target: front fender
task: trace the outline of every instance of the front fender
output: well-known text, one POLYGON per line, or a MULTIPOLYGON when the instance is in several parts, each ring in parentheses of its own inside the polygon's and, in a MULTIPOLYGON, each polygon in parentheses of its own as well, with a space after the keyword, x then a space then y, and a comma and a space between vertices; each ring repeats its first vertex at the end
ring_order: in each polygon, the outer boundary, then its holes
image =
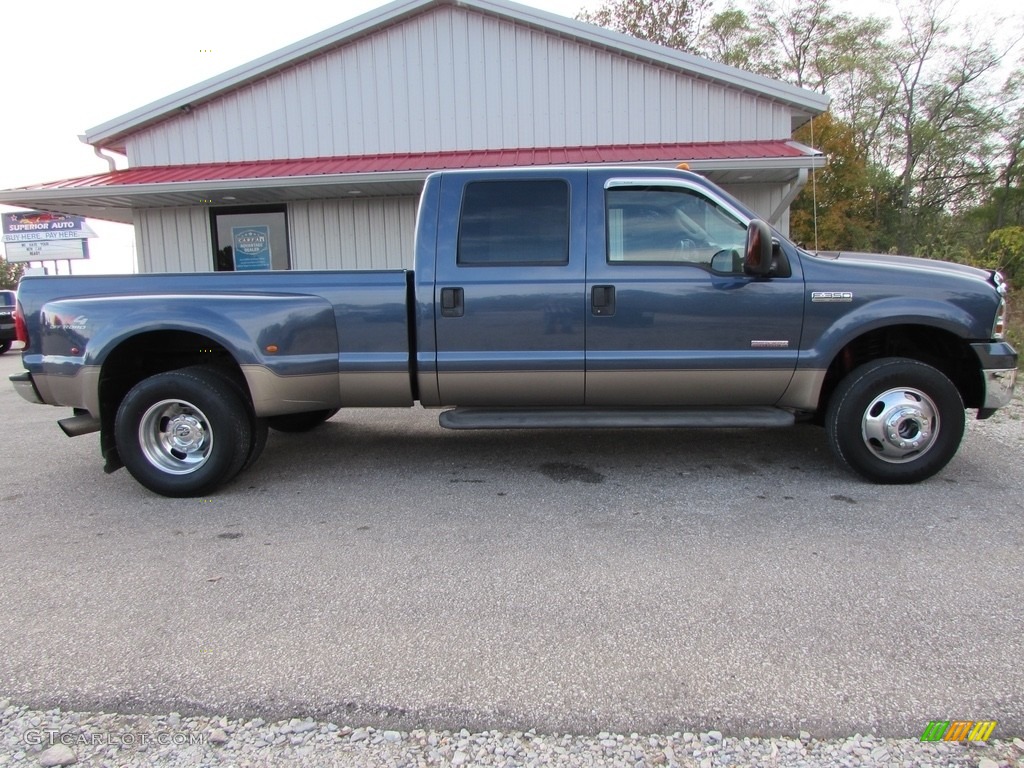
POLYGON ((814 343, 800 351, 799 368, 825 370, 842 349, 857 338, 869 332, 883 328, 909 325, 933 328, 951 333, 963 339, 986 338, 988 334, 974 314, 961 307, 946 301, 921 297, 894 297, 868 301, 855 307, 838 303, 808 303, 805 314, 806 326, 804 338, 814 343), (841 315, 836 307, 845 307, 846 311, 841 315))

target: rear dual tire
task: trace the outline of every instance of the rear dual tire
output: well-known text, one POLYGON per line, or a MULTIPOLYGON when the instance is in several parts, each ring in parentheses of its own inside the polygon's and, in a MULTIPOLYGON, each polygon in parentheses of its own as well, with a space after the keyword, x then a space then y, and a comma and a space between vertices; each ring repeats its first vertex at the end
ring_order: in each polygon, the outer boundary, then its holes
POLYGON ((189 368, 155 375, 143 380, 130 390, 119 407, 115 421, 115 435, 121 460, 135 479, 151 491, 168 497, 187 497, 204 495, 230 480, 249 462, 258 441, 257 424, 237 386, 222 374, 205 368, 189 368))
POLYGON ((250 418, 251 437, 247 457, 239 472, 245 472, 261 455, 266 445, 268 438, 268 419, 255 417, 256 416, 244 384, 244 380, 231 375, 229 371, 221 368, 201 366, 197 366, 184 369, 185 371, 215 374, 228 383, 235 391, 246 407, 250 418))

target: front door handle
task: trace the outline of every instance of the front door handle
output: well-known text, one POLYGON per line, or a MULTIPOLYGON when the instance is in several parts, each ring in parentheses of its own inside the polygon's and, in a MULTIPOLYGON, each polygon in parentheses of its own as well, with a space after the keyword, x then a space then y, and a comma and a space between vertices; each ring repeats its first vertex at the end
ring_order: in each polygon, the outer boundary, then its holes
POLYGON ((595 285, 592 289, 592 314, 596 316, 607 316, 614 315, 615 311, 615 287, 610 285, 595 285))
POLYGON ((464 316, 464 290, 460 287, 447 287, 441 289, 441 315, 444 317, 460 317, 464 316))

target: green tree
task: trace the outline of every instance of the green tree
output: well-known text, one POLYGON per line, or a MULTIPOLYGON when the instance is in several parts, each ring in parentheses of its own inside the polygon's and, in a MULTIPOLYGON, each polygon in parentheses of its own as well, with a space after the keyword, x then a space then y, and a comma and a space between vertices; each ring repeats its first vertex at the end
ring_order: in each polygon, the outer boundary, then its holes
POLYGON ((1002 162, 992 194, 991 204, 992 212, 991 226, 996 229, 1011 225, 1024 225, 1024 66, 1020 66, 1007 79, 1001 93, 1002 99, 1001 124, 998 133, 1001 149, 1002 162))
POLYGON ((0 289, 8 289, 12 290, 16 289, 24 270, 24 265, 20 263, 10 263, 6 259, 0 258, 0 289))
POLYGON ((755 0, 750 19, 756 31, 764 35, 772 46, 779 77, 799 87, 829 93, 846 74, 871 67, 873 58, 877 58, 879 40, 884 34, 888 23, 872 17, 861 19, 836 11, 828 0, 755 0))
POLYGON ((1024 280, 1024 227, 1018 226, 1013 226, 996 230, 990 233, 988 237, 986 253, 988 260, 987 266, 1001 271, 1015 285, 1021 285, 1024 280))
POLYGON ((715 61, 747 71, 771 77, 777 77, 779 73, 773 47, 766 33, 754 27, 749 14, 730 5, 727 9, 713 15, 703 29, 697 44, 700 55, 715 61))
POLYGON ((594 12, 582 11, 577 15, 578 19, 624 33, 640 39, 692 53, 697 52, 697 44, 705 18, 710 12, 712 0, 610 0, 594 12))
POLYGON ((854 141, 862 152, 874 141, 893 100, 894 87, 885 69, 889 46, 884 37, 889 23, 873 17, 861 18, 835 11, 828 0, 799 0, 792 2, 769 0, 756 0, 750 14, 731 6, 713 16, 706 26, 700 40, 700 53, 708 58, 829 95, 832 100, 831 111, 836 118, 846 122, 855 129, 854 141))
MULTIPOLYGON (((983 201, 954 217, 958 238, 968 244, 971 254, 982 254, 983 266, 1000 267, 1000 261, 993 256, 991 235, 998 231, 1024 226, 1024 93, 1020 90, 1024 84, 1024 67, 1019 68, 1008 77, 1000 94, 998 128, 995 134, 994 184, 988 189, 983 201)), ((1018 284, 1023 276, 1018 269, 1018 284)))
POLYGON ((895 220, 891 210, 894 180, 887 167, 873 165, 873 148, 884 136, 897 92, 888 62, 893 53, 886 37, 888 22, 872 17, 861 18, 835 10, 828 0, 756 0, 749 16, 731 7, 713 17, 702 36, 703 54, 795 85, 828 94, 832 100, 830 112, 803 126, 794 137, 827 153, 829 165, 791 206, 791 232, 801 241, 824 248, 890 249, 895 220))
POLYGON ((988 78, 1002 60, 989 39, 952 33, 948 12, 938 0, 923 0, 913 11, 902 14, 900 45, 893 47, 890 62, 897 85, 886 144, 878 148, 878 162, 893 168, 898 180, 901 217, 899 240, 900 249, 909 252, 927 242, 927 233, 934 233, 937 219, 950 212, 961 211, 981 200, 983 190, 993 181, 992 169, 995 152, 993 137, 998 125, 998 108, 988 78))
POLYGON ((879 209, 887 206, 891 179, 872 168, 857 145, 856 131, 850 124, 837 119, 830 113, 826 113, 799 129, 793 138, 805 143, 813 143, 830 158, 827 167, 816 174, 812 185, 807 186, 791 207, 790 230, 795 240, 825 250, 884 250, 888 244, 881 242, 880 231, 884 222, 878 215, 879 209))

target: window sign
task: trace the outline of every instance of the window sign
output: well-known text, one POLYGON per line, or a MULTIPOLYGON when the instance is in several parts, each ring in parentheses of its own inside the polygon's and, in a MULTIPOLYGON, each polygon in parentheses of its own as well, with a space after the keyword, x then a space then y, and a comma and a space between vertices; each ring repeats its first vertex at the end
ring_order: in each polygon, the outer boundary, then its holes
POLYGON ((272 268, 270 237, 270 229, 268 225, 249 225, 251 226, 232 227, 232 236, 234 267, 236 271, 268 270, 272 268))
POLYGON ((286 270, 290 268, 287 218, 285 206, 238 206, 229 208, 214 208, 210 211, 213 247, 213 268, 217 271, 243 271, 286 270))

